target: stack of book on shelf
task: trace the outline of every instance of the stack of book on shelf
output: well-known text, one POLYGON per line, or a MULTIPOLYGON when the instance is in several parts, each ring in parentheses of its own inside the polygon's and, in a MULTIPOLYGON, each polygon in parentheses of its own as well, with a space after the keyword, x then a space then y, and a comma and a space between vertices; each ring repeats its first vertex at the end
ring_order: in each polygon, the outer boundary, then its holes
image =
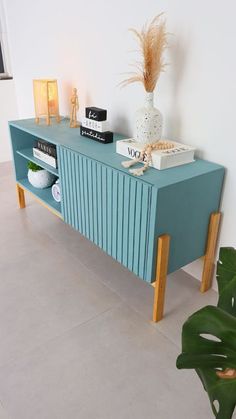
POLYGON ((57 168, 57 162, 56 145, 47 142, 42 140, 37 140, 33 149, 33 153, 34 157, 55 168, 57 168))
POLYGON ((85 116, 82 121, 82 126, 80 127, 80 131, 81 135, 103 143, 109 143, 113 142, 113 133, 109 129, 109 125, 107 119, 107 110, 95 107, 86 107, 85 110, 85 116))
MULTIPOLYGON (((194 155, 195 149, 192 147, 175 141, 171 141, 171 144, 173 144, 173 148, 160 150, 156 150, 152 152, 152 160, 150 166, 156 169, 161 170, 185 164, 190 163, 194 161, 194 155)), ((131 159, 139 158, 143 149, 145 146, 145 144, 141 144, 134 141, 131 137, 130 139, 120 140, 116 142, 116 152, 131 159)), ((143 161, 145 161, 146 157, 144 153, 143 161)), ((170 143, 169 139, 167 143, 170 143)))

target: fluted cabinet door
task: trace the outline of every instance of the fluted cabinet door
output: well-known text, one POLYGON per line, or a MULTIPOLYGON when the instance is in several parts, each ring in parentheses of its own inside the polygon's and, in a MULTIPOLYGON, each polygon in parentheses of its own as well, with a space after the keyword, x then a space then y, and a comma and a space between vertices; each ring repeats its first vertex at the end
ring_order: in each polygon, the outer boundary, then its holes
POLYGON ((155 210, 155 200, 152 193, 152 186, 123 173, 60 146, 59 152, 62 194, 63 198, 62 205, 62 213, 65 221, 100 247, 106 252, 140 277, 151 282, 154 241, 154 230, 153 217, 155 210))

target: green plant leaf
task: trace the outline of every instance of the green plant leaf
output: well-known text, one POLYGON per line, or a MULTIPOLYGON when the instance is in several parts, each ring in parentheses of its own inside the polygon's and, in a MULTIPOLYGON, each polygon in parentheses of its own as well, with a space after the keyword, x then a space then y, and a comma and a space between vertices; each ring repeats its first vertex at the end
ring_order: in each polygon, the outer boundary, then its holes
POLYGON ((197 373, 202 382, 203 385, 208 394, 211 404, 212 409, 216 419, 231 419, 234 412, 236 400, 236 380, 224 380, 217 377, 213 371, 210 369, 208 370, 196 370, 197 373))
POLYGON ((218 419, 231 419, 236 405, 236 379, 223 379, 217 376, 217 370, 224 370, 228 368, 236 369, 236 309, 235 305, 236 297, 236 250, 231 248, 221 248, 220 255, 217 267, 217 277, 219 293, 218 307, 208 306, 200 310, 194 314, 185 322, 182 332, 182 353, 177 360, 177 368, 191 368, 195 369, 209 397, 214 415, 218 419))
POLYGON ((187 320, 183 327, 182 338, 182 352, 177 361, 177 366, 180 368, 220 368, 224 369, 229 368, 236 368, 236 319, 231 315, 227 313, 223 310, 217 307, 211 306, 207 306, 194 314, 187 320))
POLYGON ((177 368, 181 369, 186 368, 195 368, 203 384, 205 389, 208 393, 214 414, 219 419, 231 419, 236 403, 236 379, 232 380, 223 379, 219 378, 216 374, 217 369, 236 368, 236 318, 218 307, 207 306, 191 316, 183 326, 182 339, 182 353, 177 360, 177 368), (217 400, 219 404, 219 411, 218 413, 213 403, 217 400))
POLYGON ((43 170, 43 168, 35 163, 30 161, 29 161, 27 165, 28 169, 35 172, 38 171, 43 170))
POLYGON ((217 264, 217 278, 219 293, 218 307, 219 307, 230 313, 236 317, 236 249, 228 247, 220 248, 219 260, 217 264))

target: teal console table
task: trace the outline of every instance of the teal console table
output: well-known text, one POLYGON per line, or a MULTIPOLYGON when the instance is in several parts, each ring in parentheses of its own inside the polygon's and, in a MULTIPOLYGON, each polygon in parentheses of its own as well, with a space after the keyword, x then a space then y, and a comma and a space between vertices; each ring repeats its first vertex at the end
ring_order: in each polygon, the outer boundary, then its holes
MULTIPOLYGON (((205 255, 205 259, 201 291, 206 291, 211 285, 218 228, 220 219, 219 207, 224 173, 224 168, 217 164, 202 160, 197 160, 193 163, 161 171, 150 168, 141 178, 136 178, 120 165, 125 158, 115 153, 115 143, 104 145, 80 136, 79 129, 69 129, 69 121, 65 119, 59 124, 47 125, 36 125, 33 118, 10 122, 10 126, 17 190, 20 209, 25 207, 25 191, 31 192, 40 202, 126 267, 144 280, 155 285, 153 316, 155 322, 163 317, 166 275, 205 255), (34 188, 27 180, 27 163, 30 159, 60 178, 62 198, 61 204, 54 201, 51 194, 51 188, 42 190, 34 188), (32 148, 35 142, 39 138, 57 145, 58 169, 54 169, 33 157, 32 148)), ((120 135, 115 135, 115 141, 123 137, 120 135)))

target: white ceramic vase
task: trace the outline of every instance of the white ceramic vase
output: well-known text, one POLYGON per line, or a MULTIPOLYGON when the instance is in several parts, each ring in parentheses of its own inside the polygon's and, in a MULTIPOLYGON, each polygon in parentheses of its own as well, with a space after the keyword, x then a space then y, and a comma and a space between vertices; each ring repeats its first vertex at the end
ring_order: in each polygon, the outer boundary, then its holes
POLYGON ((28 172, 28 179, 31 184, 36 188, 43 189, 51 186, 54 182, 56 178, 56 176, 44 169, 36 171, 33 171, 29 169, 28 172))
POLYGON ((135 122, 134 137, 136 142, 144 144, 153 143, 161 139, 162 133, 163 118, 161 112, 153 106, 153 102, 154 96, 153 92, 146 92, 146 99, 145 106, 137 110, 135 114, 135 122))

